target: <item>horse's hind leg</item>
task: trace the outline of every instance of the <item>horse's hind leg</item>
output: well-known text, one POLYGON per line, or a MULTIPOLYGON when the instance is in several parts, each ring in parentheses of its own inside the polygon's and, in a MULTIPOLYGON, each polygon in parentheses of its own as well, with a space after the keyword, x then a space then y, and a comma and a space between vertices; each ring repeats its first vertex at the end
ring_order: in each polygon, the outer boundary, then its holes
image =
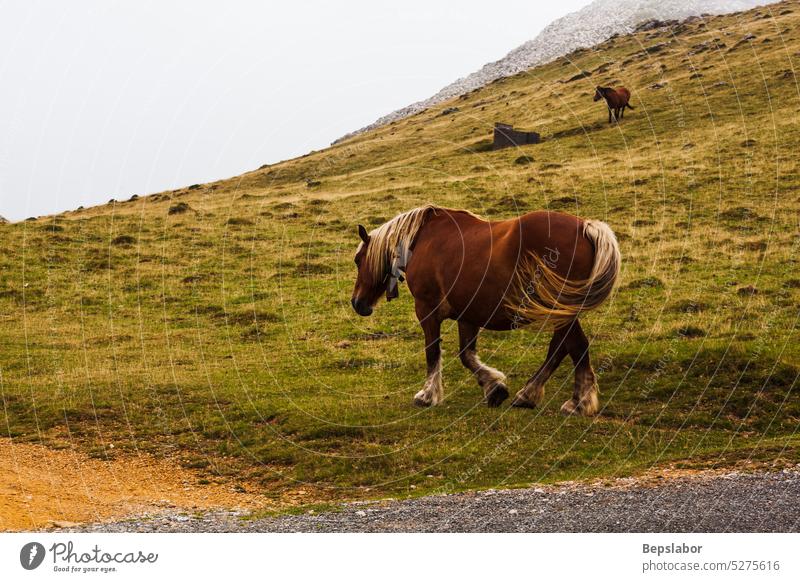
POLYGON ((544 396, 544 385, 569 352, 566 342, 567 328, 562 327, 554 331, 545 361, 536 372, 528 381, 523 389, 518 392, 512 402, 513 407, 533 408, 541 403, 544 396))
POLYGON ((427 312, 427 315, 420 315, 419 309, 417 314, 425 335, 425 349, 427 368, 427 377, 424 387, 414 396, 414 403, 419 406, 429 406, 439 404, 443 398, 443 390, 441 370, 441 342, 440 335, 441 323, 433 312, 427 312))
POLYGON ((483 389, 488 407, 498 407, 508 396, 508 391, 505 384, 506 378, 503 373, 482 363, 477 355, 477 338, 480 330, 478 326, 460 321, 458 323, 460 346, 460 358, 463 365, 472 372, 479 384, 483 389))
POLYGON ((575 366, 575 380, 573 397, 562 405, 561 411, 565 414, 579 414, 587 416, 592 416, 598 412, 599 408, 598 389, 594 373, 591 366, 589 354, 589 343, 578 321, 576 319, 569 329, 566 345, 575 366))

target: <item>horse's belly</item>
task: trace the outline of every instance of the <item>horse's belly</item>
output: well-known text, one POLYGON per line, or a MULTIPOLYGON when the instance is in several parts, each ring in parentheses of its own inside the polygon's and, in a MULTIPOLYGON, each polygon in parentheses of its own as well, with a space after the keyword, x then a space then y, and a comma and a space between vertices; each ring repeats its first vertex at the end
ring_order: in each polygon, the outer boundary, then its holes
POLYGON ((507 297, 510 291, 509 285, 510 277, 499 280, 485 278, 478 287, 472 286, 453 285, 446 297, 450 312, 448 316, 452 319, 460 320, 492 330, 506 330, 514 327, 513 312, 509 310, 507 297))
POLYGON ((481 327, 488 330, 497 331, 506 331, 520 327, 519 323, 512 318, 504 317, 499 317, 489 321, 482 325, 478 324, 481 327))

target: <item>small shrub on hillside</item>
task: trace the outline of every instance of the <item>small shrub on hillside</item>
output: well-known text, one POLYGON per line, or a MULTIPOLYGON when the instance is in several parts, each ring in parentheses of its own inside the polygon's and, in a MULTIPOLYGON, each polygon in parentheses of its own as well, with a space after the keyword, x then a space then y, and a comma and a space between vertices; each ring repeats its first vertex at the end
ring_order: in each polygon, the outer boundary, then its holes
POLYGON ((260 325, 268 323, 279 323, 283 320, 274 313, 266 311, 255 311, 251 309, 239 312, 233 311, 220 311, 212 314, 212 316, 227 323, 229 325, 237 325, 241 326, 256 325, 260 325))
POLYGON ((203 281, 207 277, 203 275, 192 275, 183 278, 182 281, 183 284, 194 284, 203 281))
POLYGON ((576 206, 580 206, 580 198, 576 196, 564 196, 551 200, 549 204, 550 208, 575 208, 576 206))
POLYGON ((186 202, 180 202, 176 204, 169 207, 168 214, 173 215, 182 214, 187 212, 192 209, 186 202))
POLYGON ((479 153, 492 151, 493 147, 493 142, 490 140, 486 140, 479 142, 471 147, 470 150, 475 153, 479 153))
POLYGON ((692 300, 684 300, 678 302, 672 307, 672 311, 683 313, 698 313, 706 310, 709 307, 704 303, 692 300))
POLYGON ((519 196, 505 196, 498 199, 493 205, 495 209, 501 210, 505 209, 512 210, 521 210, 526 207, 526 203, 525 199, 519 196))
POLYGON ((231 217, 226 221, 226 225, 231 226, 250 226, 254 224, 251 220, 246 218, 240 217, 231 217))
POLYGON ((681 327, 676 330, 676 334, 680 337, 691 339, 695 338, 704 337, 707 335, 707 332, 703 329, 699 327, 691 325, 686 325, 681 327))
POLYGON ((748 208, 742 206, 726 210, 720 213, 720 218, 724 220, 734 221, 751 220, 759 220, 760 218, 755 212, 748 208))
POLYGON ((633 281, 627 285, 627 289, 654 288, 664 288, 664 283, 660 279, 654 276, 642 278, 633 281))
POLYGON ((133 236, 129 235, 120 235, 111 240, 111 244, 115 246, 129 246, 135 244, 136 240, 133 236))
POLYGON ((758 289, 752 285, 749 285, 742 287, 737 290, 737 294, 740 296, 750 296, 755 295, 759 293, 758 289))
POLYGON ((740 245, 741 248, 748 251, 763 252, 767 249, 768 245, 765 241, 748 241, 740 245))

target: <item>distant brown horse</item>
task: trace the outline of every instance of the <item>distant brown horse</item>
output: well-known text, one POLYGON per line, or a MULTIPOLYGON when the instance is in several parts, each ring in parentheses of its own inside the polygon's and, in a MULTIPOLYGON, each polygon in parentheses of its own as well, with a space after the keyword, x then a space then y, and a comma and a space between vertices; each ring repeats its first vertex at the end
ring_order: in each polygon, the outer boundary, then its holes
POLYGON ((384 291, 388 300, 397 296, 397 283, 406 276, 426 342, 427 380, 413 401, 424 407, 442 402, 440 331, 443 320, 450 319, 458 321, 461 363, 474 374, 490 407, 498 406, 508 397, 505 374, 482 363, 477 356, 477 339, 480 329, 509 330, 535 322, 554 330, 546 360, 516 396, 511 405, 532 408, 542 402, 545 383, 567 354, 575 365, 574 395, 562 407, 563 413, 593 415, 599 410, 598 392, 589 356, 589 343, 577 319, 581 313, 599 306, 610 295, 620 269, 620 253, 614 233, 606 223, 553 212, 533 212, 517 218, 492 223, 468 212, 429 205, 406 211, 369 233, 359 225, 361 241, 354 259, 359 270, 351 302, 357 314, 368 316, 384 291))
POLYGON ((603 87, 597 86, 593 100, 596 102, 604 98, 609 112, 609 123, 612 123, 612 111, 614 120, 618 121, 624 117, 624 112, 626 107, 632 110, 635 109, 629 103, 631 94, 629 90, 624 87, 618 87, 615 89, 608 87, 603 87))

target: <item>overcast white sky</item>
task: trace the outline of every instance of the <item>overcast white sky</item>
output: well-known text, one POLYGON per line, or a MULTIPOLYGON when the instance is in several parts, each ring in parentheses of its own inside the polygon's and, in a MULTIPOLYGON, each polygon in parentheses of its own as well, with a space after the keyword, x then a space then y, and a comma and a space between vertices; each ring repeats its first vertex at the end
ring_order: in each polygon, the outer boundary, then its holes
POLYGON ((286 2, 202 1, 167 1, 14 0, 0 5, 0 215, 12 220, 86 206, 235 175, 257 167, 327 146, 332 140, 395 109, 432 95, 446 84, 479 68, 533 37, 552 20, 588 4, 589 0, 536 1, 532 0, 462 0, 455 2, 417 0, 330 2, 311 0, 286 2))

